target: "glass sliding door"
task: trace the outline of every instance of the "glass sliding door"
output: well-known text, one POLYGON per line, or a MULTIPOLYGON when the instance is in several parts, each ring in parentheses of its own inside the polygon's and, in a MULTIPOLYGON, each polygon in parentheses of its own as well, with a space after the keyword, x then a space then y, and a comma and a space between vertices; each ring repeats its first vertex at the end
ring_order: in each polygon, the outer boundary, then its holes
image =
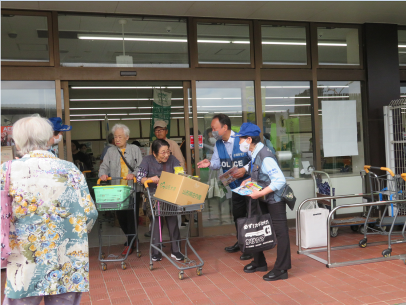
MULTIPOLYGON (((255 122, 254 81, 196 81, 196 91, 198 128, 198 134, 203 137, 199 145, 199 153, 197 158, 195 158, 195 162, 205 159, 211 159, 213 155, 215 142, 212 133, 211 122, 214 115, 222 113, 230 117, 232 130, 238 132, 243 122, 255 122)), ((211 227, 232 225, 231 230, 235 230, 232 214, 231 189, 222 187, 221 182, 219 183, 218 176, 222 174, 222 169, 215 170, 207 168, 208 169, 200 169, 200 177, 202 182, 211 185, 213 192, 209 191, 208 197, 205 203, 205 208, 202 213, 203 228, 211 227)))

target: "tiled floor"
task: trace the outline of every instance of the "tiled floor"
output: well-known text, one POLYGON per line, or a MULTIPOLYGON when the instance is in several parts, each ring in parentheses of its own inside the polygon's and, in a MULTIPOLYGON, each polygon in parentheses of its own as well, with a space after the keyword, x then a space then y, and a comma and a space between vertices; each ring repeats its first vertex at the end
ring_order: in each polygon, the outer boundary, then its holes
MULTIPOLYGON (((247 263, 239 260, 239 253, 229 254, 224 251, 224 247, 235 243, 235 237, 231 235, 192 239, 192 244, 204 261, 203 276, 197 276, 194 270, 187 271, 184 280, 178 280, 178 271, 166 260, 154 264, 154 271, 149 271, 148 244, 143 242, 141 249, 143 256, 139 259, 133 253, 127 261, 128 269, 122 270, 120 264, 109 263, 107 271, 101 271, 97 257, 97 249, 91 249, 90 279, 91 291, 83 296, 82 304, 102 305, 107 304, 264 304, 375 304, 400 304, 406 302, 406 265, 400 260, 329 269, 322 264, 310 258, 296 253, 295 238, 295 230, 290 230, 292 257, 292 268, 289 272, 289 279, 284 281, 266 282, 262 280, 263 273, 245 274, 242 267, 247 263)), ((340 261, 372 257, 378 257, 385 246, 370 246, 364 249, 356 248, 332 253, 333 260, 340 261)), ((363 236, 346 229, 341 229, 338 237, 333 239, 333 245, 352 244, 357 243, 363 236)), ((270 270, 275 259, 276 248, 266 253, 270 270)), ((393 245, 394 255, 406 252, 406 244, 393 245)), ((383 239, 381 237, 369 237, 370 241, 383 239)), ((1 275, 3 283, 5 275, 3 270, 1 275)))

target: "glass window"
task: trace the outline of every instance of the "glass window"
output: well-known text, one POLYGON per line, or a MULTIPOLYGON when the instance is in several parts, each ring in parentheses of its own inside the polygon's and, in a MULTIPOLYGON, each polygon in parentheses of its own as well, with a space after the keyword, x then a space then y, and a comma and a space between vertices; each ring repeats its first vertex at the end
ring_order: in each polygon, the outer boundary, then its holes
POLYGON ((199 22, 197 25, 198 62, 200 64, 251 64, 250 49, 250 35, 249 24, 214 23, 208 23, 199 22))
POLYGON ((276 65, 307 65, 307 60, 306 33, 306 28, 301 26, 264 25, 261 26, 262 44, 262 56, 263 64, 276 65))
POLYGON ((304 168, 306 171, 310 165, 313 165, 313 152, 312 137, 311 90, 309 81, 261 81, 264 136, 266 144, 277 156, 282 170, 286 178, 300 178, 311 177, 299 172, 304 168))
MULTIPOLYGON (((322 170, 330 174, 351 174, 358 175, 365 164, 364 155, 363 119, 362 115, 361 86, 359 81, 318 81, 318 88, 319 112, 321 134, 320 135, 320 142, 322 162, 322 170), (345 144, 345 140, 350 140, 351 130, 356 130, 357 149, 357 153, 349 155, 333 157, 324 157, 323 120, 323 101, 329 101, 338 104, 342 101, 355 101, 356 117, 356 126, 351 126, 350 131, 346 131, 343 135, 344 138, 336 139, 341 143, 345 144)), ((341 108, 339 110, 345 117, 345 112, 350 110, 341 108)))
POLYGON ((346 28, 324 27, 317 27, 318 43, 318 59, 320 65, 360 65, 358 28, 346 28))
MULTIPOLYGON (((197 109, 198 123, 198 134, 203 136, 203 148, 199 150, 199 157, 201 161, 205 158, 210 160, 213 154, 214 146, 211 126, 211 122, 214 115, 224 113, 230 117, 232 130, 238 132, 242 123, 247 121, 255 123, 255 112, 254 85, 254 81, 197 81, 196 86, 197 109)), ((231 190, 228 188, 218 192, 216 190, 211 197, 210 192, 202 215, 204 226, 228 225, 234 223, 231 213, 231 190)), ((209 184, 212 179, 217 179, 222 172, 221 170, 209 170, 209 168, 200 170, 201 181, 209 184)), ((221 189, 221 182, 219 186, 221 189)))
POLYGON ((1 81, 1 146, 7 146, 14 145, 12 138, 12 125, 19 119, 30 116, 52 117, 56 117, 56 106, 55 85, 55 81, 1 81))
POLYGON ((406 30, 398 30, 398 44, 399 56, 399 60, 400 66, 406 66, 406 30))
POLYGON ((60 58, 61 66, 110 67, 189 67, 186 18, 127 17, 88 16, 82 15, 59 14, 58 19, 59 28, 60 58))
POLYGON ((402 98, 406 98, 406 82, 401 82, 400 89, 400 95, 401 93, 400 97, 402 98))
POLYGON ((33 16, 2 14, 1 23, 1 61, 36 62, 49 62, 48 27, 47 16, 33 16))

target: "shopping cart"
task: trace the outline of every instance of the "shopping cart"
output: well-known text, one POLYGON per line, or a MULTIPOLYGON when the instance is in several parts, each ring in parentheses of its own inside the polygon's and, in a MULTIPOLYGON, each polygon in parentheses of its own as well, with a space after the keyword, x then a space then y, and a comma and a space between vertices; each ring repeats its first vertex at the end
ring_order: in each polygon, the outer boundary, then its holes
POLYGON ((187 205, 184 206, 171 203, 161 199, 151 196, 148 184, 154 182, 151 180, 146 180, 144 185, 147 192, 152 214, 152 227, 151 232, 150 255, 150 262, 149 269, 153 271, 152 250, 153 248, 157 250, 179 270, 179 278, 181 281, 184 277, 184 270, 196 268, 196 272, 198 276, 203 275, 202 268, 204 264, 203 261, 191 245, 189 239, 189 231, 190 222, 187 223, 186 232, 186 236, 184 239, 176 240, 176 242, 181 243, 181 241, 185 241, 184 262, 178 262, 172 259, 162 251, 162 245, 171 243, 172 241, 163 242, 162 237, 161 230, 160 231, 160 241, 157 246, 153 244, 154 234, 154 225, 156 221, 159 221, 160 229, 162 221, 161 217, 183 215, 189 215, 191 220, 194 212, 200 212, 205 208, 203 203, 187 205), (188 258, 188 247, 189 247, 199 262, 188 258))
MULTIPOLYGON (((333 185, 332 181, 328 173, 321 171, 317 171, 313 170, 311 173, 314 182, 315 192, 315 197, 321 198, 317 201, 320 206, 330 210, 330 211, 336 207, 336 199, 323 199, 323 197, 335 196, 335 189, 333 185)), ((364 214, 362 216, 335 218, 334 217, 331 223, 330 237, 338 237, 338 231, 340 227, 350 227, 352 231, 356 232, 360 231, 362 234, 364 231, 364 224, 367 222, 370 226, 376 222, 376 218, 371 217, 367 220, 364 214)), ((361 172, 361 177, 364 184, 364 179, 361 172)))
MULTIPOLYGON (((385 258, 391 256, 392 248, 392 243, 401 243, 406 242, 405 232, 406 220, 406 215, 399 215, 401 211, 405 210, 406 204, 406 199, 404 203, 393 203, 385 206, 384 210, 377 222, 377 226, 370 226, 367 222, 371 217, 372 206, 368 211, 365 223, 364 238, 359 241, 359 246, 364 249, 367 245, 367 235, 388 235, 388 249, 382 250, 382 254, 385 258), (392 240, 391 235, 400 234, 405 238, 402 240, 392 240), (394 230, 395 225, 403 225, 403 230, 396 232, 394 230), (387 227, 391 228, 387 232, 387 227)), ((405 194, 402 192, 404 181, 406 181, 406 174, 395 175, 391 169, 383 167, 376 167, 365 165, 364 169, 369 178, 369 186, 371 194, 371 202, 376 202, 376 194, 378 194, 378 201, 389 200, 400 200, 405 199, 405 194), (378 175, 375 173, 370 171, 371 169, 376 170, 386 171, 387 173, 383 175, 378 175)))
MULTIPOLYGON (((124 185, 100 185, 101 180, 97 179, 97 186, 93 187, 96 199, 95 201, 96 207, 98 211, 109 211, 124 210, 133 211, 135 222, 135 234, 127 234, 124 236, 132 238, 129 246, 130 250, 135 242, 136 248, 136 253, 138 258, 142 256, 139 250, 139 246, 136 211, 137 206, 136 203, 136 183, 135 177, 131 187, 124 185)), ((130 252, 129 250, 123 258, 110 252, 111 242, 116 242, 117 238, 123 235, 103 235, 103 223, 107 221, 99 216, 99 229, 98 233, 99 241, 99 260, 101 263, 101 267, 103 271, 107 270, 107 262, 121 262, 121 267, 124 271, 127 267, 125 262, 127 259, 130 252), (107 257, 103 250, 103 237, 108 238, 107 253, 107 257)), ((117 179, 122 179, 126 180, 126 178, 116 177, 113 178, 109 177, 108 180, 117 179)))

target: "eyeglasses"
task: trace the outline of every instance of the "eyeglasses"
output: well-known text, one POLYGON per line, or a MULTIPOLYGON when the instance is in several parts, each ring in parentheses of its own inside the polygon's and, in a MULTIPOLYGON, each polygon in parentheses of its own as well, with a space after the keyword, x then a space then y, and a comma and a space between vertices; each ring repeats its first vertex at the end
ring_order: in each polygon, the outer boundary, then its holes
POLYGON ((153 131, 156 133, 160 133, 166 131, 166 127, 165 129, 157 129, 153 131))
POLYGON ((170 155, 171 153, 171 152, 169 149, 168 151, 164 151, 159 153, 159 155, 163 155, 162 156, 166 155, 170 155))

